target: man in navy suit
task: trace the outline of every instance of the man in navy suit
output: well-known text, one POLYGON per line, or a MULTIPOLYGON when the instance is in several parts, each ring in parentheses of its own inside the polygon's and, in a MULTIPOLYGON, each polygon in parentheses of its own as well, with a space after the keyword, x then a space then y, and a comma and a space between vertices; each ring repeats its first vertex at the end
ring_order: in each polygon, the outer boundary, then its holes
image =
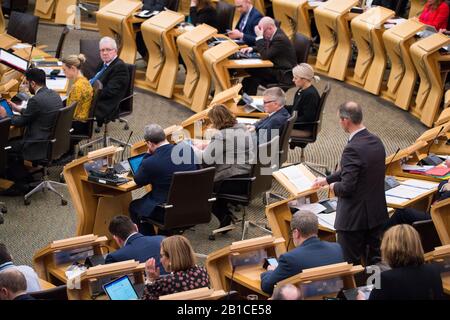
POLYGON ((109 225, 109 230, 120 249, 108 254, 105 260, 105 264, 129 260, 133 259, 141 263, 145 263, 150 258, 154 258, 161 271, 163 270, 162 266, 160 263, 160 248, 161 242, 165 237, 157 235, 153 236, 145 236, 138 232, 137 226, 133 223, 129 217, 120 215, 112 219, 109 225))
POLYGON ((27 288, 27 283, 25 277, 19 270, 10 268, 4 271, 0 272, 0 300, 36 300, 26 292, 27 288))
POLYGON ((275 267, 271 265, 267 266, 267 271, 261 274, 261 289, 265 292, 271 294, 275 284, 283 280, 299 273, 306 269, 327 265, 344 262, 342 250, 339 244, 322 241, 317 237, 318 229, 318 219, 316 215, 308 211, 299 211, 293 215, 290 226, 292 231, 292 236, 293 242, 296 248, 284 254, 279 257, 278 266, 275 267))
POLYGON ((154 231, 152 225, 140 223, 142 217, 147 217, 162 222, 164 221, 164 211, 157 206, 166 202, 172 179, 173 173, 181 171, 191 171, 197 169, 194 159, 194 153, 189 145, 184 143, 182 148, 169 144, 161 126, 154 124, 149 124, 144 129, 144 136, 148 149, 148 154, 146 154, 134 178, 135 183, 140 186, 151 185, 153 189, 143 197, 132 201, 129 207, 130 216, 133 222, 137 224, 141 233, 145 235, 153 235, 154 231))
POLYGON ((269 141, 274 137, 280 134, 284 127, 290 115, 284 106, 286 101, 285 94, 281 88, 277 87, 273 87, 264 91, 263 96, 264 109, 269 115, 255 123, 253 126, 248 126, 249 131, 255 131, 258 143, 263 143, 269 141))
POLYGON ((244 41, 247 45, 251 46, 255 45, 255 40, 256 36, 255 31, 255 26, 257 26, 260 20, 263 16, 257 9, 253 7, 251 0, 235 0, 235 6, 240 13, 240 17, 235 29, 227 33, 231 39, 240 40, 244 41))

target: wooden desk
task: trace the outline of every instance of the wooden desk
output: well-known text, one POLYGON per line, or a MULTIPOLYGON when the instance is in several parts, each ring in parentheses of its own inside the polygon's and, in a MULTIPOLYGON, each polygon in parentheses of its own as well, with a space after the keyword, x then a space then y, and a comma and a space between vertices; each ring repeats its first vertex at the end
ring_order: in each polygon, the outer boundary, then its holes
POLYGON ((450 54, 442 55, 439 50, 444 46, 450 44, 450 38, 440 33, 436 33, 411 45, 410 52, 415 66, 418 72, 420 79, 420 85, 417 94, 414 107, 413 105, 410 111, 415 117, 419 118, 422 123, 429 127, 433 126, 433 124, 440 112, 440 106, 443 95, 444 80, 446 76, 447 72, 441 73, 440 61, 450 61, 450 54))
POLYGON ((426 26, 415 19, 410 19, 403 23, 395 26, 383 33, 383 39, 387 54, 391 63, 391 69, 387 84, 387 90, 382 92, 383 97, 392 101, 400 108, 404 110, 408 110, 410 106, 412 96, 417 78, 417 73, 410 52, 410 46, 416 41, 415 37, 416 33, 424 29, 426 26))
POLYGON ((425 0, 410 0, 410 7, 409 14, 409 18, 416 17, 418 17, 421 13, 427 1, 425 0))
POLYGON ((431 215, 432 219, 437 231, 442 244, 445 245, 450 245, 450 198, 434 203, 431 207, 431 215))
POLYGON ((428 152, 441 155, 450 155, 450 147, 447 143, 450 133, 450 120, 434 127, 424 132, 420 137, 415 140, 418 141, 424 141, 427 143, 426 150, 422 150, 424 154, 428 154, 428 152))
POLYGON ((318 71, 322 71, 330 77, 343 81, 345 78, 347 66, 351 53, 351 45, 350 32, 346 16, 349 12, 351 8, 357 4, 358 0, 330 0, 318 7, 314 11, 316 25, 321 39, 315 67, 318 71))
POLYGON ((46 290, 51 289, 57 287, 51 283, 39 278, 38 281, 39 279, 39 285, 40 283, 41 290, 46 290))
POLYGON ((9 49, 16 44, 20 43, 20 40, 17 39, 13 37, 6 33, 2 33, 1 35, 0 33, 0 47, 6 50, 9 49))
POLYGON ((99 33, 103 36, 109 36, 113 38, 119 38, 119 46, 120 50, 119 57, 125 62, 131 64, 135 63, 137 47, 136 48, 135 35, 131 20, 135 12, 139 11, 142 6, 142 2, 139 0, 115 0, 100 9, 97 13, 96 16, 99 33))
MULTIPOLYGON (((396 209, 401 209, 411 207, 422 211, 427 212, 430 207, 433 200, 434 195, 437 191, 438 182, 436 184, 436 188, 427 191, 411 199, 406 199, 401 203, 394 203, 387 201, 387 206, 396 209)), ((401 185, 405 181, 410 179, 402 177, 395 177, 401 185)), ((412 179, 415 180, 424 180, 422 179, 412 179)))
POLYGON ((352 35, 358 50, 357 58, 353 76, 350 80, 356 82, 357 85, 361 85, 365 90, 373 94, 378 95, 382 82, 387 60, 382 37, 384 30, 383 26, 386 21, 395 15, 394 11, 378 6, 370 9, 354 18, 351 22, 352 35))
POLYGON ((308 4, 308 0, 273 0, 272 2, 274 18, 278 21, 280 21, 280 27, 291 40, 294 36, 297 31, 309 38, 311 38, 311 31, 308 4))

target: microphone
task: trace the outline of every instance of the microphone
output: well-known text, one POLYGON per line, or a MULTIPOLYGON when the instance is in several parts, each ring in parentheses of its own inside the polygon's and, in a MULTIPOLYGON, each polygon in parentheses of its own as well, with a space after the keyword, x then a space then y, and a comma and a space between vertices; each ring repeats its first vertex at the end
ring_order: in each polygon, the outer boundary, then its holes
POLYGON ((398 153, 399 153, 400 149, 400 147, 398 147, 392 158, 386 167, 386 171, 388 171, 388 169, 398 153))
POLYGON ((436 140, 439 136, 442 131, 443 131, 444 127, 444 125, 442 125, 436 136, 432 139, 430 145, 428 146, 427 153, 427 157, 426 157, 419 162, 423 165, 430 165, 434 166, 438 165, 443 162, 440 158, 433 154, 430 155, 431 146, 433 145, 435 139, 436 140))
POLYGON ((234 278, 234 275, 236 267, 233 263, 232 266, 232 272, 230 280, 229 290, 227 295, 227 299, 225 300, 230 300, 230 296, 232 289, 233 282, 234 278))
POLYGON ((133 133, 133 131, 131 131, 128 138, 126 143, 122 152, 121 159, 121 161, 125 160, 123 159, 124 157, 125 151, 128 145, 130 140, 133 133))

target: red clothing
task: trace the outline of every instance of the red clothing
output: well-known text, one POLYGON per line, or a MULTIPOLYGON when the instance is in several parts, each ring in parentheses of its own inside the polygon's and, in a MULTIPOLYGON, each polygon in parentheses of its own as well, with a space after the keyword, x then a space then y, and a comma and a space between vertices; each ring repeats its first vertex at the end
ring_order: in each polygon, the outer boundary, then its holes
POLYGON ((446 2, 444 0, 439 6, 436 10, 432 11, 428 4, 425 5, 424 9, 419 18, 419 21, 423 23, 428 25, 433 26, 439 31, 441 29, 447 29, 448 20, 449 14, 449 8, 446 2))

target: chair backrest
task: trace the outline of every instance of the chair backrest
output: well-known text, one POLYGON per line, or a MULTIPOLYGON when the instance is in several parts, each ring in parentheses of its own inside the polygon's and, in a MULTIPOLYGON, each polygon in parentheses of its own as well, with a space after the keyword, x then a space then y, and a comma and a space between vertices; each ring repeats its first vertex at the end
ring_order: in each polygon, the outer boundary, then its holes
POLYGON ((425 253, 433 251, 437 247, 441 246, 442 244, 432 219, 428 220, 425 220, 413 222, 412 226, 416 229, 420 236, 423 249, 425 253))
POLYGON ((298 33, 294 33, 293 44, 296 54, 297 62, 298 64, 303 63, 307 63, 311 45, 311 39, 302 34, 298 33))
POLYGON ((32 15, 15 11, 12 11, 9 19, 7 33, 12 36, 20 40, 25 43, 32 44, 32 45, 36 44, 39 21, 39 17, 32 15))
POLYGON ((279 161, 280 168, 283 163, 287 161, 288 152, 289 146, 289 142, 290 136, 296 120, 297 118, 297 111, 294 111, 291 116, 287 121, 283 128, 283 129, 280 134, 279 155, 280 159, 279 161))
POLYGON ((3 176, 6 170, 7 160, 7 150, 5 150, 5 147, 9 146, 8 145, 9 134, 11 123, 11 119, 9 118, 5 118, 0 120, 0 176, 3 176))
POLYGON ((224 1, 218 1, 216 4, 216 8, 218 21, 217 26, 218 24, 218 29, 219 33, 226 33, 227 28, 228 29, 232 29, 232 27, 235 11, 235 6, 232 5, 224 1))
POLYGON ((321 95, 319 103, 319 107, 317 110, 318 114, 316 114, 316 118, 318 122, 317 125, 314 125, 312 134, 314 138, 314 142, 317 138, 317 136, 321 129, 322 121, 322 116, 324 111, 324 107, 326 103, 331 87, 329 83, 327 83, 321 95))
POLYGON ((192 226, 199 224, 208 223, 211 219, 211 208, 212 202, 209 200, 212 198, 214 181, 215 168, 213 167, 198 170, 174 173, 168 196, 167 204, 173 206, 165 210, 164 221, 164 229, 168 230, 192 226))
POLYGON ((258 146, 258 151, 256 164, 252 167, 252 175, 255 179, 250 187, 250 191, 251 199, 258 197, 263 193, 271 189, 272 185, 272 171, 277 169, 278 155, 279 149, 278 145, 281 138, 277 135, 270 141, 263 143, 258 146))
POLYGON ((67 286, 65 285, 61 285, 50 289, 33 292, 29 293, 32 297, 38 300, 68 300, 67 291, 67 286))
POLYGON ((49 143, 48 154, 48 161, 56 160, 60 158, 70 150, 70 132, 72 125, 73 116, 77 103, 76 101, 69 106, 59 109, 55 125, 50 139, 53 143, 49 143))
POLYGON ((55 57, 59 59, 61 56, 62 50, 64 45, 65 39, 70 30, 66 25, 63 29, 59 39, 55 53, 55 57))
POLYGON ((177 12, 179 7, 179 0, 167 0, 166 7, 167 9, 177 12))
POLYGON ((86 62, 83 64, 81 69, 84 76, 89 79, 93 78, 95 76, 98 65, 102 62, 99 51, 99 40, 87 39, 80 39, 80 52, 86 56, 86 62))
POLYGON ((136 66, 133 64, 126 64, 127 67, 129 72, 130 77, 130 81, 127 89, 125 98, 120 102, 119 107, 119 116, 125 116, 131 114, 133 110, 133 100, 134 84, 135 80, 136 66))

